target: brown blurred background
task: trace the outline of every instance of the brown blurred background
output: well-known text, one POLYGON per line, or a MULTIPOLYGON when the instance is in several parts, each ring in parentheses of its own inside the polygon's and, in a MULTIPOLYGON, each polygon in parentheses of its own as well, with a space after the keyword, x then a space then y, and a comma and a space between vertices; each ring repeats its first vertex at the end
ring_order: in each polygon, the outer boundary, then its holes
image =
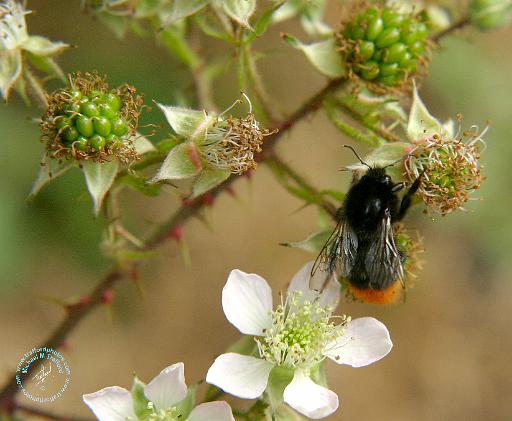
MULTIPOLYGON (((406 222, 424 236, 424 266, 403 304, 387 307, 342 302, 339 310, 354 317, 372 315, 387 324, 395 345, 390 355, 375 365, 358 369, 328 364, 329 386, 339 394, 342 406, 330 419, 375 421, 402 420, 512 420, 511 306, 512 292, 510 256, 512 231, 511 121, 512 63, 510 48, 512 29, 484 34, 469 31, 464 37, 442 41, 443 49, 435 54, 422 93, 430 109, 442 119, 464 113, 466 123, 484 126, 487 118, 493 121, 483 158, 487 179, 469 211, 431 220, 418 208, 411 212, 406 222)), ((91 416, 80 396, 110 385, 130 386, 133 370, 146 382, 169 364, 184 361, 188 385, 200 380, 215 357, 240 336, 221 313, 220 294, 229 270, 236 268, 262 275, 277 290, 284 287, 298 268, 315 256, 279 246, 279 241, 300 240, 316 229, 317 213, 312 207, 296 212, 302 203, 288 195, 274 180, 269 170, 262 165, 250 180, 242 177, 235 185, 236 199, 226 194, 204 213, 210 227, 195 219, 185 227, 193 265, 186 268, 173 241, 162 246, 158 258, 140 268, 146 299, 142 299, 135 285, 126 281, 116 288, 111 319, 105 307, 97 309, 70 335, 64 354, 71 368, 71 385, 62 398, 43 407, 63 414, 91 416)), ((0 383, 15 367, 21 355, 43 340, 64 316, 60 307, 49 302, 47 296, 74 299, 90 291, 108 267, 98 248, 103 221, 94 221, 81 174, 77 171, 47 187, 30 207, 24 201, 37 171, 42 148, 38 141, 38 127, 29 120, 39 114, 14 98, 10 104, 1 106, 2 147, 0 166, 0 383)), ((186 69, 171 58, 149 38, 117 39, 107 28, 79 10, 79 1, 35 0, 28 3, 35 13, 28 18, 29 31, 80 46, 62 55, 60 62, 66 71, 95 69, 108 74, 113 85, 128 81, 146 94, 147 102, 178 103, 189 94, 192 85, 186 69)), ((354 159, 340 147, 347 140, 335 130, 320 112, 313 118, 298 125, 278 145, 278 154, 319 188, 346 189, 350 176, 336 170, 354 159)), ((264 78, 276 102, 289 111, 325 83, 300 54, 280 43, 278 33, 283 30, 305 37, 297 26, 285 23, 270 31, 258 47, 271 52, 261 63, 264 78)), ((131 228, 148 228, 169 216, 179 203, 169 191, 158 198, 147 198, 128 191, 122 197, 131 228)), ((230 70, 216 86, 218 104, 224 107, 237 95, 236 78, 230 70)), ((146 120, 164 122, 156 109, 146 120)), ((332 8, 331 23, 335 24, 337 7, 332 8)), ((156 139, 166 136, 167 127, 159 131, 156 139)), ((218 46, 214 44, 206 56, 214 55, 218 46)))

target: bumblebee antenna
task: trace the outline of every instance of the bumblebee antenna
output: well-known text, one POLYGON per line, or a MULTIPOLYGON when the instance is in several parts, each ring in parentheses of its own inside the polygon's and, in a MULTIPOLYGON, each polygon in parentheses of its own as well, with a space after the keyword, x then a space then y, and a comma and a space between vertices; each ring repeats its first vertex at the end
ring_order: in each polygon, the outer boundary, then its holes
POLYGON ((349 145, 343 145, 343 147, 350 149, 358 159, 360 162, 362 164, 366 166, 370 169, 372 168, 367 164, 367 163, 363 161, 359 155, 357 153, 353 147, 349 145))

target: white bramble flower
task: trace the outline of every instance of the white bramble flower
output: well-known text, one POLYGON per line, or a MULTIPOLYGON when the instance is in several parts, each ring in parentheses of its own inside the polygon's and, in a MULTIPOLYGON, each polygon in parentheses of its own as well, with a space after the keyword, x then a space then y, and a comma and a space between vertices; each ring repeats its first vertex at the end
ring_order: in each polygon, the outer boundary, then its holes
MULTIPOLYGON (((0 93, 7 100, 10 90, 13 88, 20 77, 25 77, 23 68, 24 62, 22 53, 26 53, 36 57, 49 69, 48 73, 63 78, 65 77, 60 69, 51 57, 59 53, 69 45, 61 42, 53 42, 41 36, 33 35, 28 35, 25 16, 31 12, 25 9, 24 5, 14 0, 0 0, 0 93)), ((26 97, 25 87, 16 86, 17 89, 21 91, 22 95, 26 97)), ((35 78, 31 77, 27 81, 32 84, 38 84, 35 78)), ((36 88, 32 87, 36 90, 40 90, 40 85, 36 88)))
POLYGON ((239 398, 258 399, 265 391, 269 394, 271 372, 285 372, 286 385, 281 396, 269 396, 270 402, 283 401, 302 414, 315 419, 326 417, 339 408, 338 396, 332 391, 314 381, 314 374, 326 357, 337 363, 360 367, 373 363, 388 354, 392 347, 389 333, 384 325, 376 319, 368 317, 352 320, 347 316, 337 317, 332 315, 337 304, 340 290, 338 282, 332 277, 322 292, 310 288, 321 287, 323 280, 316 276, 310 279, 312 263, 308 263, 294 276, 289 286, 286 298, 273 310, 271 289, 265 280, 256 274, 248 274, 238 270, 231 271, 222 293, 222 305, 227 319, 244 334, 255 336, 259 357, 232 353, 223 354, 217 358, 207 373, 206 381, 239 398))
POLYGON ((184 377, 184 363, 177 363, 164 369, 148 385, 142 385, 143 389, 143 407, 140 406, 140 397, 136 398, 137 394, 118 386, 108 387, 94 393, 83 395, 84 401, 100 421, 133 421, 137 420, 152 421, 234 421, 231 409, 227 403, 222 401, 211 402, 200 404, 190 411, 189 403, 181 404, 187 397, 187 388, 184 377))

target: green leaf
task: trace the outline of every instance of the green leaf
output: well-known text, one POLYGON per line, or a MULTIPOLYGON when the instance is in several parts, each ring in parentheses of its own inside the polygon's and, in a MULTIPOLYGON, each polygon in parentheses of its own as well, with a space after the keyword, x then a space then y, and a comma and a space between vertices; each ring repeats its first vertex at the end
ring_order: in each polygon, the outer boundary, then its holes
POLYGON ((20 75, 22 70, 22 60, 20 51, 17 49, 13 50, 4 51, 0 52, 0 91, 5 100, 7 100, 11 89, 14 85, 17 79, 20 75))
POLYGON ((149 401, 145 395, 144 390, 145 385, 142 381, 141 382, 135 374, 134 377, 131 392, 134 412, 138 419, 144 419, 150 415, 152 411, 148 407, 149 401))
POLYGON ((437 133, 440 134, 442 130, 441 123, 431 115, 419 96, 416 87, 414 85, 413 96, 413 102, 411 107, 407 129, 407 136, 412 141, 416 141, 437 133))
POLYGON ((272 19, 273 14, 280 8, 282 7, 285 2, 278 2, 277 4, 263 12, 262 16, 259 16, 254 25, 254 30, 248 33, 245 38, 245 42, 249 43, 258 37, 259 37, 265 33, 272 19))
POLYGON ((196 14, 193 18, 198 27, 203 31, 205 35, 222 40, 229 43, 233 42, 233 34, 229 32, 226 32, 226 28, 219 24, 218 20, 214 18, 211 14, 196 14))
POLYGON ((291 46, 302 51, 313 66, 323 74, 334 79, 343 77, 345 73, 342 57, 337 50, 334 38, 332 37, 326 40, 311 44, 304 44, 294 37, 285 33, 282 38, 291 46))
POLYGON ((156 144, 157 151, 163 153, 167 153, 178 144, 183 143, 183 140, 181 139, 177 136, 167 138, 163 139, 156 144))
POLYGON ((229 170, 224 170, 205 168, 194 183, 192 193, 190 199, 195 198, 212 189, 227 179, 231 174, 229 170))
POLYGON ((287 247, 297 248, 313 253, 318 254, 322 249, 332 232, 332 229, 318 231, 310 235, 305 239, 301 241, 295 242, 284 242, 280 244, 287 247))
POLYGON ((290 368, 283 366, 275 366, 270 373, 266 391, 269 402, 272 408, 276 409, 283 401, 283 396, 284 390, 288 384, 292 381, 294 374, 294 368, 290 368))
POLYGON ((234 343, 229 346, 226 350, 226 352, 232 352, 237 353, 242 355, 255 356, 255 351, 257 351, 257 346, 253 336, 243 335, 234 343))
POLYGON ((164 12, 160 12, 159 16, 163 27, 169 25, 178 20, 192 15, 196 13, 209 4, 209 0, 174 0, 169 8, 164 12))
POLYGON ((181 401, 175 405, 178 412, 181 416, 179 419, 188 420, 189 416, 196 404, 196 397, 197 385, 193 385, 188 388, 187 393, 185 398, 181 401))
POLYGON ((26 50, 35 55, 42 56, 50 56, 55 55, 61 53, 65 49, 69 47, 69 45, 65 43, 59 41, 53 42, 44 37, 36 35, 31 35, 25 43, 23 43, 22 48, 26 50))
POLYGON ((203 111, 199 111, 181 107, 167 106, 157 103, 159 107, 163 112, 169 124, 177 134, 185 137, 191 140, 201 140, 204 136, 209 126, 215 122, 215 118, 214 115, 207 114, 203 111))
POLYGON ((99 163, 88 161, 82 162, 83 171, 85 176, 87 187, 94 203, 94 212, 97 216, 101 208, 105 196, 111 188, 117 174, 119 168, 119 164, 117 160, 110 162, 99 163))
POLYGON ((32 200, 45 185, 56 178, 62 175, 67 171, 73 166, 73 162, 70 160, 57 159, 53 159, 44 154, 41 161, 39 173, 36 180, 33 185, 28 197, 27 200, 32 200))
POLYGON ((163 180, 185 179, 195 176, 201 171, 202 167, 199 156, 199 153, 192 142, 185 142, 174 147, 169 153, 162 164, 157 173, 150 181, 150 183, 154 183, 163 180))
POLYGON ((256 0, 217 0, 216 3, 218 5, 222 5, 224 12, 234 20, 243 26, 249 29, 252 29, 249 22, 249 18, 251 17, 255 10, 256 6, 256 0))
POLYGON ((118 178, 119 183, 125 184, 131 188, 144 194, 148 196, 152 197, 159 196, 160 192, 161 185, 157 184, 150 184, 146 183, 145 179, 141 178, 129 173, 128 173, 118 178))
POLYGON ((165 47, 178 59, 191 68, 197 68, 201 62, 200 59, 190 47, 184 37, 181 30, 177 28, 173 25, 160 32, 160 38, 165 47))

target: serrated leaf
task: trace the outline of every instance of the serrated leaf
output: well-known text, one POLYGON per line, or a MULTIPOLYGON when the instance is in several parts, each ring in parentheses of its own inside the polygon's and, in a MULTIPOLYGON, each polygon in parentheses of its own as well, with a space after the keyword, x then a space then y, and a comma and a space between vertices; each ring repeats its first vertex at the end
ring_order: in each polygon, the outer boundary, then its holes
POLYGON ((162 164, 157 173, 150 181, 151 184, 162 180, 167 180, 184 179, 192 177, 196 175, 201 171, 202 167, 197 149, 192 142, 185 142, 174 147, 169 153, 162 164))
POLYGON ((62 175, 67 171, 73 166, 73 162, 70 160, 62 160, 49 158, 45 153, 42 158, 39 173, 36 180, 33 185, 28 197, 27 200, 32 200, 45 185, 56 178, 62 175))
POLYGON ((220 2, 225 13, 237 22, 248 29, 252 29, 249 22, 249 18, 251 17, 255 10, 256 6, 256 0, 221 0, 220 2))
POLYGON ((42 56, 49 56, 61 53, 64 50, 70 46, 65 43, 59 41, 53 42, 44 37, 36 35, 31 35, 26 42, 23 43, 22 48, 26 50, 35 55, 42 56))
POLYGON ((210 190, 218 185, 227 179, 231 174, 229 170, 222 170, 205 168, 194 183, 192 193, 190 199, 195 198, 210 190))
POLYGON ((97 215, 101 209, 104 198, 112 186, 119 168, 119 164, 117 160, 110 162, 99 163, 88 161, 82 163, 83 170, 86 181, 87 187, 94 203, 94 213, 97 215))
POLYGON ((203 111, 194 110, 186 108, 173 106, 168 106, 156 103, 163 112, 168 122, 175 132, 179 135, 186 137, 190 140, 200 140, 206 133, 209 126, 214 123, 215 119, 213 115, 208 115, 203 111))
POLYGON ((166 26, 178 20, 192 15, 196 13, 209 4, 209 0, 174 0, 169 8, 164 12, 160 12, 159 15, 163 26, 166 26))
POLYGON ((416 141, 440 132, 442 131, 441 123, 431 115, 419 96, 416 87, 414 85, 413 94, 413 102, 411 107, 407 129, 407 136, 412 141, 416 141))
POLYGON ((331 78, 340 78, 344 76, 345 72, 341 55, 337 50, 334 38, 332 37, 326 40, 311 44, 304 44, 294 37, 286 34, 282 37, 287 43, 293 47, 302 51, 313 66, 323 74, 331 78))
POLYGON ((331 229, 324 230, 318 231, 310 235, 305 239, 301 241, 295 242, 284 242, 280 244, 287 247, 297 248, 316 254, 320 252, 327 241, 333 230, 331 229))
POLYGON ((5 51, 0 52, 0 91, 5 100, 7 100, 11 89, 20 75, 22 70, 22 60, 20 51, 17 49, 13 50, 5 51))

